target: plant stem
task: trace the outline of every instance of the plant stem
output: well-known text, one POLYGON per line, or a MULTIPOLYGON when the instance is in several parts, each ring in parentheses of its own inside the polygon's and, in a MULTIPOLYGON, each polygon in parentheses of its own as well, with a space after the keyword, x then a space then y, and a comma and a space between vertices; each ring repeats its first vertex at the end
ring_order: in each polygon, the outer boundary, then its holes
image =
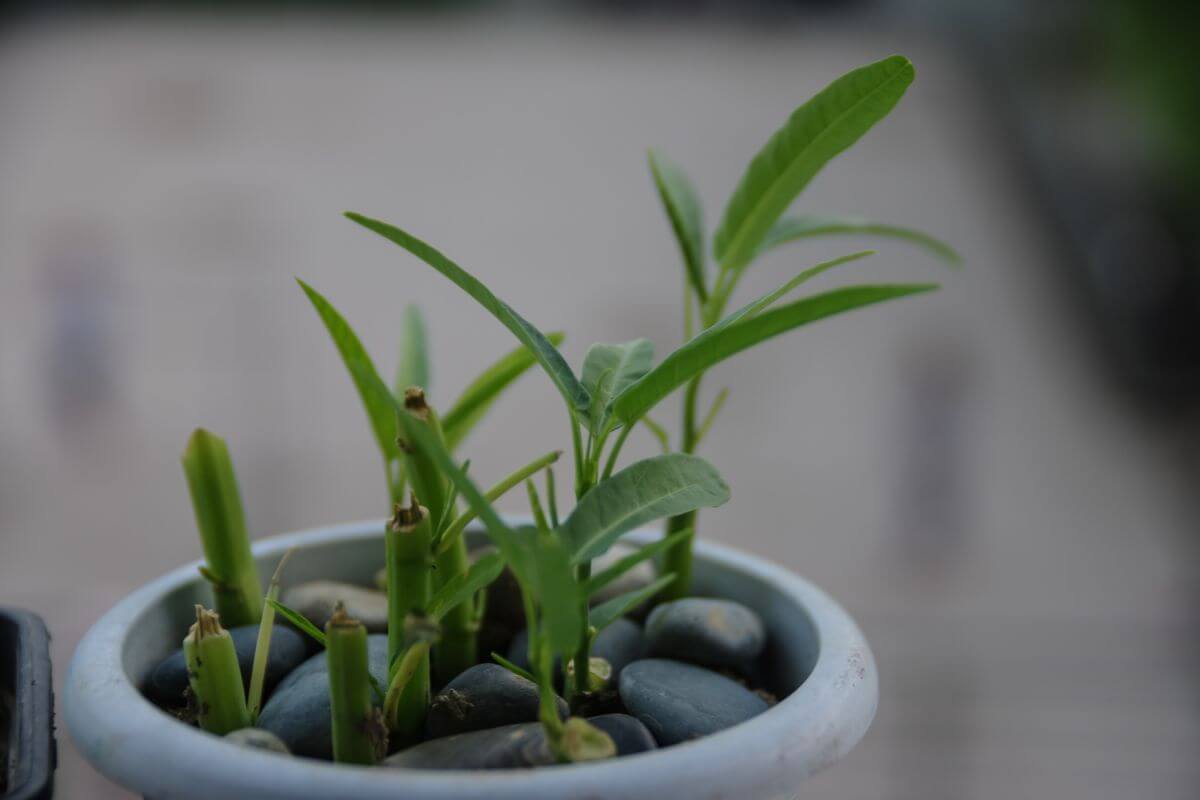
POLYGON ((547 532, 551 532, 551 527, 541 502, 540 497, 535 485, 531 479, 527 479, 525 483, 526 486, 528 499, 536 527, 541 531, 547 532))
POLYGON ((279 561, 270 581, 267 596, 267 600, 264 604, 258 632, 247 700, 247 704, 251 719, 251 724, 256 724, 261 707, 263 690, 275 615, 275 607, 271 604, 278 601, 282 572, 293 551, 289 548, 279 561))
MULTIPOLYGON (((431 558, 430 554, 432 535, 429 511, 417 503, 414 495, 409 508, 398 507, 385 535, 388 606, 388 681, 394 676, 406 642, 405 620, 410 611, 423 612, 432 594, 431 558)), ((400 739, 410 742, 420 734, 430 702, 430 666, 427 651, 399 702, 398 712, 388 718, 389 729, 400 739)))
MULTIPOLYGON (((659 576, 672 573, 677 577, 659 596, 658 603, 684 598, 689 594, 692 569, 694 535, 697 513, 693 511, 671 518, 668 522, 665 535, 669 535, 692 528, 694 534, 681 538, 664 553, 658 572, 659 576)), ((695 452, 697 442, 696 408, 700 377, 696 376, 687 385, 684 398, 682 441, 682 452, 690 454, 695 452)))
MULTIPOLYGON (((444 683, 476 663, 476 631, 469 604, 461 604, 449 611, 443 619, 443 636, 434 651, 433 660, 434 677, 438 683, 444 683)), ((429 454, 414 449, 401 442, 408 465, 409 480, 420 501, 430 512, 430 524, 433 531, 442 530, 442 516, 445 510, 448 489, 445 477, 429 454)), ((438 588, 469 569, 469 561, 465 541, 458 535, 444 550, 440 549, 435 557, 436 573, 435 581, 438 588)), ((433 409, 427 404, 423 389, 412 387, 405 391, 405 410, 415 419, 425 424, 439 441, 444 440, 433 409)))
POLYGON ((221 438, 203 429, 196 429, 188 441, 182 459, 207 565, 206 577, 211 580, 217 612, 230 627, 258 623, 262 615, 263 596, 256 565, 252 556, 243 508, 231 458, 225 443, 221 438))
MULTIPOLYGON (((405 455, 407 478, 420 503, 429 510, 431 529, 436 531, 441 529, 441 516, 445 508, 448 490, 446 478, 429 455, 413 448, 402 440, 398 442, 405 455)), ((444 440, 434 411, 427 403, 423 389, 414 386, 407 389, 404 398, 405 411, 413 418, 426 425, 440 441, 444 440)))
POLYGON ((189 682, 199 709, 198 721, 203 730, 219 735, 250 726, 251 720, 247 707, 240 669, 232 638, 220 624, 218 615, 200 605, 195 605, 196 619, 182 645, 188 670, 189 682))
MULTIPOLYGON (((590 662, 590 651, 592 638, 591 631, 587 623, 589 611, 589 603, 586 593, 582 593, 582 599, 580 612, 584 621, 584 629, 580 645, 573 658, 575 669, 574 685, 568 693, 572 697, 583 695, 589 691, 588 681, 590 662)), ((582 586, 586 584, 591 574, 591 562, 587 561, 577 566, 576 571, 576 580, 582 586)))
POLYGON ((367 632, 364 625, 348 616, 340 605, 326 624, 326 649, 329 671, 333 753, 335 762, 373 765, 386 750, 386 744, 379 748, 380 734, 376 711, 372 708, 368 664, 367 632))
POLYGON ((559 526, 559 516, 557 506, 555 477, 553 469, 548 467, 545 474, 547 501, 548 511, 552 528, 556 530, 559 526))

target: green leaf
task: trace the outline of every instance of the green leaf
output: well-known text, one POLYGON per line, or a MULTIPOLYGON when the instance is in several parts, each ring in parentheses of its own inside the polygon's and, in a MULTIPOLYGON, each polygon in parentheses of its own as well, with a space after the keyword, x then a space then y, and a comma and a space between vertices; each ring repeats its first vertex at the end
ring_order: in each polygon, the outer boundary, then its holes
POLYGON ((298 283, 309 299, 324 323, 356 386, 376 439, 378 447, 386 462, 400 459, 401 455, 396 440, 396 415, 391 403, 368 390, 363 376, 368 373, 379 380, 374 365, 358 337, 343 316, 318 292, 298 277, 298 283))
POLYGON ((603 554, 623 534, 646 522, 691 511, 703 507, 717 507, 729 499, 729 489, 714 467, 702 458, 680 453, 672 453, 638 461, 597 484, 579 502, 561 528, 561 534, 576 563, 584 562, 603 554))
POLYGON ((533 543, 532 559, 536 569, 536 594, 541 610, 541 629, 552 649, 559 653, 572 653, 577 648, 584 633, 584 623, 580 611, 584 599, 581 587, 576 579, 569 554, 563 542, 557 536, 541 536, 530 537, 533 543))
POLYGON ((671 451, 669 434, 663 426, 647 416, 643 416, 640 421, 648 429, 658 442, 664 454, 668 453, 671 451))
POLYGON ((325 633, 299 612, 292 609, 277 600, 268 598, 266 602, 270 604, 278 614, 286 619, 297 628, 311 637, 324 647, 326 642, 325 633))
POLYGON ((826 235, 852 234, 884 237, 903 240, 924 248, 954 266, 961 266, 962 256, 948 244, 932 236, 914 229, 876 222, 859 217, 834 217, 806 215, 795 217, 784 217, 776 221, 765 236, 759 249, 760 254, 768 250, 802 238, 826 235))
POLYGON ((797 109, 752 160, 728 202, 714 240, 715 257, 727 269, 740 269, 754 257, 772 225, 825 164, 852 145, 892 110, 913 80, 915 72, 908 58, 896 55, 854 70, 839 78, 797 109))
POLYGON ((914 284, 910 285, 867 285, 843 288, 805 298, 725 327, 710 335, 708 331, 696 337, 669 355, 650 372, 615 399, 612 408, 615 415, 627 424, 638 419, 674 390, 713 365, 760 342, 808 323, 868 305, 936 289, 936 284, 914 284))
MULTIPOLYGON (((523 346, 508 353, 481 373, 463 392, 441 419, 442 426, 447 445, 452 452, 456 448, 488 411, 501 392, 537 362, 529 349, 523 346)), ((546 333, 546 339, 556 347, 564 340, 564 334, 560 332, 546 333)))
POLYGON ((417 386, 429 391, 431 375, 425 323, 418 307, 410 304, 405 310, 403 325, 404 329, 401 345, 401 352, 397 367, 393 389, 396 396, 403 397, 406 389, 413 386, 417 386))
POLYGON ((589 625, 593 627, 598 631, 602 630, 661 591, 674 581, 676 576, 673 572, 664 575, 645 587, 622 594, 591 609, 589 613, 589 625))
POLYGON ((648 154, 648 161, 656 186, 681 250, 688 280, 702 303, 707 301, 708 295, 704 247, 703 243, 704 235, 702 206, 694 188, 684 172, 675 164, 651 149, 648 154))
POLYGON ((653 360, 653 343, 645 338, 619 344, 594 343, 588 350, 582 368, 582 383, 592 397, 592 404, 587 416, 594 436, 602 433, 607 421, 606 411, 611 399, 649 371, 653 360))
POLYGON ((693 533, 694 528, 688 528, 671 534, 642 547, 615 562, 610 566, 589 578, 584 587, 584 591, 589 597, 617 579, 641 563, 668 549, 677 542, 681 541, 693 533))
POLYGON ((457 606, 474 598, 476 592, 485 588, 500 575, 504 567, 504 560, 501 553, 489 553, 475 561, 466 572, 456 576, 442 586, 433 596, 428 605, 428 615, 439 622, 444 615, 457 606))
POLYGON ((517 676, 522 677, 532 682, 536 683, 536 678, 532 673, 518 666, 497 653, 493 651, 490 655, 494 662, 502 666, 517 676))
POLYGON ((346 217, 394 242, 425 262, 461 288, 509 329, 519 341, 529 349, 557 387, 571 409, 578 412, 586 412, 591 399, 558 350, 541 332, 493 294, 486 286, 433 247, 392 225, 348 211, 346 217))

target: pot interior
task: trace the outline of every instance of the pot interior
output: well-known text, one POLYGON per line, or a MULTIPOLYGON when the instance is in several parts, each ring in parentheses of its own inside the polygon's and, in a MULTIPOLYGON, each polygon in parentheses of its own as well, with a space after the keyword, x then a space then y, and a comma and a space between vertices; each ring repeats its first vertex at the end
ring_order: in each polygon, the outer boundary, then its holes
MULTIPOLYGON (((693 594, 733 599, 755 610, 763 619, 769 633, 759 683, 782 699, 803 683, 815 665, 819 647, 817 630, 806 608, 767 579, 739 569, 737 564, 712 559, 698 549, 694 565, 693 594)), ((148 607, 131 626, 122 648, 123 668, 129 680, 139 688, 157 663, 179 647, 194 618, 194 604, 213 605, 211 589, 197 574, 194 579, 170 589, 158 602, 148 607)), ((375 573, 383 564, 382 522, 377 532, 364 525, 359 535, 297 547, 285 570, 284 587, 322 578, 369 586, 375 573)), ((275 551, 257 558, 260 577, 271 575, 283 551, 275 551)), ((480 547, 488 541, 481 530, 468 531, 468 543, 480 547)))

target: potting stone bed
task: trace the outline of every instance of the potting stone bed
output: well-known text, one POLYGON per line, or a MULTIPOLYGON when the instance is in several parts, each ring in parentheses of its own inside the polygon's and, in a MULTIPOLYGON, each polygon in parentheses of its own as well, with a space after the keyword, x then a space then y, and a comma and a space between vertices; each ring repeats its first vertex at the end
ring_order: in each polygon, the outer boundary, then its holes
MULTIPOLYGON (((575 711, 612 737, 619 757, 670 746, 732 727, 765 711, 776 699, 761 687, 759 662, 769 636, 757 613, 730 600, 697 597, 668 602, 651 610, 640 608, 604 629, 595 640, 591 655, 606 660, 613 670, 606 689, 577 698, 575 711)), ((391 754, 382 763, 383 767, 433 769, 495 769, 547 766, 555 762, 538 719, 538 689, 531 681, 490 660, 471 667, 434 691, 422 742, 391 754)), ((277 621, 272 634, 263 707, 256 728, 233 732, 225 738, 239 745, 317 759, 332 759, 328 667, 325 653, 306 636, 277 621)), ((520 595, 507 570, 488 589, 487 612, 480 635, 481 643, 495 644, 517 667, 528 667, 520 595)), ((340 598, 370 620, 377 614, 386 619, 386 594, 378 589, 329 581, 313 581, 290 588, 283 599, 320 626, 340 598)), ((151 673, 142 690, 154 703, 188 721, 188 673, 180 650, 163 659, 151 673)), ((369 672, 381 686, 387 683, 387 636, 381 632, 368 636, 369 672)), ((256 625, 231 629, 244 679, 248 681, 258 629, 256 625)), ((562 664, 557 664, 554 681, 562 686, 562 664)), ((559 714, 568 716, 568 704, 559 697, 559 714)))

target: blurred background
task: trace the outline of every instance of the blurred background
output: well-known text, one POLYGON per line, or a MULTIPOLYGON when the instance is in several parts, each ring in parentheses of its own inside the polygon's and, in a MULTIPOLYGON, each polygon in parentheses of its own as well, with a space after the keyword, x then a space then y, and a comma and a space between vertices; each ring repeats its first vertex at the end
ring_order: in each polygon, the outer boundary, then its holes
MULTIPOLYGON (((292 276, 308 279, 349 316, 379 363, 393 362, 404 304, 422 304, 435 350, 431 398, 446 402, 512 342, 502 328, 430 269, 339 217, 348 208, 397 222, 445 250, 544 329, 567 329, 566 355, 578 365, 589 342, 651 337, 662 353, 679 343, 681 263, 644 163, 647 146, 659 147, 694 177, 713 225, 746 162, 793 108, 847 69, 901 51, 917 63, 918 79, 894 114, 820 174, 796 206, 805 213, 856 214, 930 230, 966 254, 966 270, 951 273, 921 252, 890 241, 845 279, 942 281, 944 291, 807 327, 713 371, 706 387, 733 389, 706 453, 733 483, 733 501, 703 518, 702 535, 769 557, 813 579, 845 604, 863 626, 879 660, 883 693, 875 726, 851 757, 796 790, 804 798, 1195 798, 1200 780, 1200 642, 1197 635, 1198 352, 1197 189, 1200 172, 1200 6, 1128 0, 986 2, 789 0, 107 4, 0 2, 0 602, 35 609, 50 624, 59 685, 79 637, 120 596, 199 553, 178 454, 192 428, 203 424, 229 439, 255 536, 385 514, 387 497, 369 430, 348 377, 292 276)), ((543 376, 532 374, 504 398, 466 448, 480 479, 565 441, 559 399, 543 376)), ((860 242, 817 240, 777 251, 747 276, 747 295, 860 242)), ((59 797, 125 797, 83 762, 60 730, 59 797)), ((678 426, 677 402, 668 402, 660 421, 678 426)), ((629 456, 654 451, 639 434, 629 456)))

